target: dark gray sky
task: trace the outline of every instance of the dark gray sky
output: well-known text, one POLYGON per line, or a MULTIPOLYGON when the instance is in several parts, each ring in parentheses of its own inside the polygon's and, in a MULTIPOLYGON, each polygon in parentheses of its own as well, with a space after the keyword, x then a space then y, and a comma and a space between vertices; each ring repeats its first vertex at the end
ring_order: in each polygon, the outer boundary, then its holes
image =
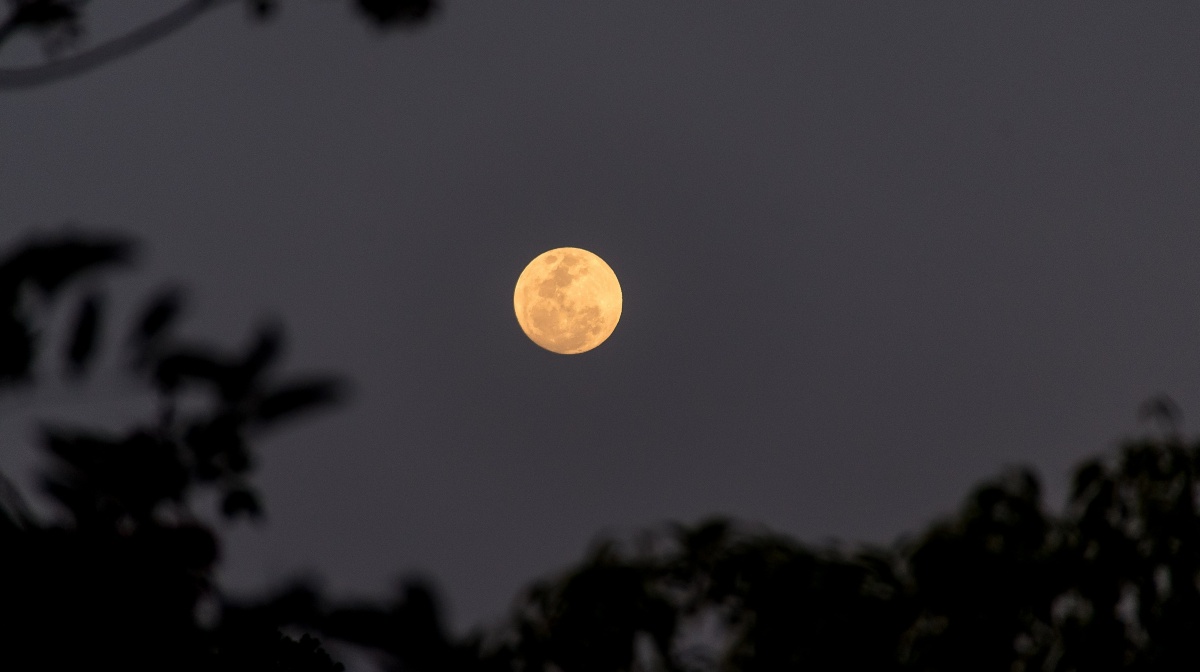
MULTIPOLYGON (((442 583, 458 628, 500 616, 522 584, 577 560, 596 536, 723 513, 817 542, 828 539, 889 541, 954 508, 971 484, 1017 462, 1038 466, 1057 505, 1070 465, 1138 431, 1134 410, 1149 394, 1169 392, 1193 418, 1200 405, 1200 220, 1200 5, 1190 1, 1114 2, 477 2, 449 0, 438 21, 419 32, 377 35, 337 2, 286 3, 278 22, 254 26, 237 8, 217 12, 173 38, 96 73, 36 90, 0 94, 0 244, 69 219, 137 234, 147 245, 140 282, 177 278, 195 291, 187 332, 240 345, 259 315, 281 315, 292 337, 291 369, 341 372, 356 384, 352 404, 290 428, 264 444, 261 474, 269 522, 231 534, 223 573, 229 585, 247 590, 311 569, 339 595, 386 592, 398 574, 423 570, 442 583), (567 358, 538 349, 521 334, 511 311, 512 284, 530 258, 554 246, 582 246, 603 256, 622 280, 626 308, 613 338, 592 353, 567 358)), ((8 399, 7 416, 51 416, 87 397, 104 410, 120 395, 64 393, 22 406, 8 399)), ((131 1, 93 28, 98 36, 161 5, 131 1)), ((0 463, 28 475, 30 460, 10 453, 0 463)), ((31 50, 0 55, 10 65, 31 50)))

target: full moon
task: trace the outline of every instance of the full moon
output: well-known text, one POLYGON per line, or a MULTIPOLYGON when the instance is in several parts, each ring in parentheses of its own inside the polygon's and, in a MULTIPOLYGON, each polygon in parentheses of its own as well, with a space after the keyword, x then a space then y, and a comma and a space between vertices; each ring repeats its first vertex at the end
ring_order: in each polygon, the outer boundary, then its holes
POLYGON ((563 247, 544 252, 529 263, 519 277, 514 294, 514 308, 518 322, 526 335, 536 344, 555 353, 578 354, 591 350, 605 341, 614 331, 622 312, 622 291, 615 273, 599 256, 579 248, 563 247))

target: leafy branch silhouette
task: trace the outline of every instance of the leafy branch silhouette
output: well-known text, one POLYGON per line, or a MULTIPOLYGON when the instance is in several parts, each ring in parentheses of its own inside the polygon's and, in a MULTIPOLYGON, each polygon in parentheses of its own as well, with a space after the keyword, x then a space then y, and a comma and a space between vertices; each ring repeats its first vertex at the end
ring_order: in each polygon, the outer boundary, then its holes
MULTIPOLYGON (((48 523, 37 520, 6 478, 0 491, 0 610, 5 624, 4 669, 93 669, 102 661, 119 669, 236 669, 269 659, 295 662, 285 669, 332 670, 338 667, 310 640, 292 641, 271 630, 254 637, 225 628, 203 628, 196 617, 204 602, 220 599, 211 575, 219 553, 216 532, 192 510, 197 492, 213 492, 220 501, 220 516, 229 520, 258 517, 263 509, 249 476, 253 466, 251 441, 280 422, 339 399, 342 386, 328 377, 277 379, 274 368, 284 340, 278 325, 264 325, 242 353, 184 343, 171 329, 184 304, 180 291, 167 288, 150 297, 126 337, 128 373, 157 398, 156 416, 122 432, 43 426, 40 442, 52 459, 41 488, 62 512, 60 519, 48 523)), ((70 290, 85 278, 131 262, 134 247, 125 239, 75 236, 28 241, 0 264, 0 383, 10 391, 35 383, 35 363, 46 343, 44 327, 55 302, 73 299, 70 290)), ((76 380, 86 376, 98 353, 106 321, 104 295, 94 292, 75 299, 73 326, 63 354, 68 374, 76 380)))

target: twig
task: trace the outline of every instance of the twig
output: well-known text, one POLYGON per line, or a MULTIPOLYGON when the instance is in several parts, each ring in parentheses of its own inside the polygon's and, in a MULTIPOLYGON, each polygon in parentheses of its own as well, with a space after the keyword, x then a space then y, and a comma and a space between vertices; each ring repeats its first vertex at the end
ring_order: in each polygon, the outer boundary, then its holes
POLYGON ((78 75, 130 54, 168 36, 182 28, 208 11, 231 0, 191 0, 175 10, 143 25, 122 36, 99 45, 77 55, 57 60, 41 65, 20 68, 0 69, 0 90, 10 90, 31 88, 78 75))

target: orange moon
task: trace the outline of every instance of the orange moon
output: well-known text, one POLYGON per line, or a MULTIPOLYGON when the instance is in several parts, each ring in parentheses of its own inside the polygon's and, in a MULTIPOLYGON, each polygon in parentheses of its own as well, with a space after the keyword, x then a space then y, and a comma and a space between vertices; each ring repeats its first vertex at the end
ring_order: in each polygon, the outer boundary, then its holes
POLYGON ((612 334, 621 316, 623 299, 620 285, 614 272, 598 255, 579 248, 563 247, 544 252, 528 264, 518 279, 514 294, 514 307, 517 320, 525 334, 535 343, 545 349, 560 354, 579 354, 597 347, 612 334))

